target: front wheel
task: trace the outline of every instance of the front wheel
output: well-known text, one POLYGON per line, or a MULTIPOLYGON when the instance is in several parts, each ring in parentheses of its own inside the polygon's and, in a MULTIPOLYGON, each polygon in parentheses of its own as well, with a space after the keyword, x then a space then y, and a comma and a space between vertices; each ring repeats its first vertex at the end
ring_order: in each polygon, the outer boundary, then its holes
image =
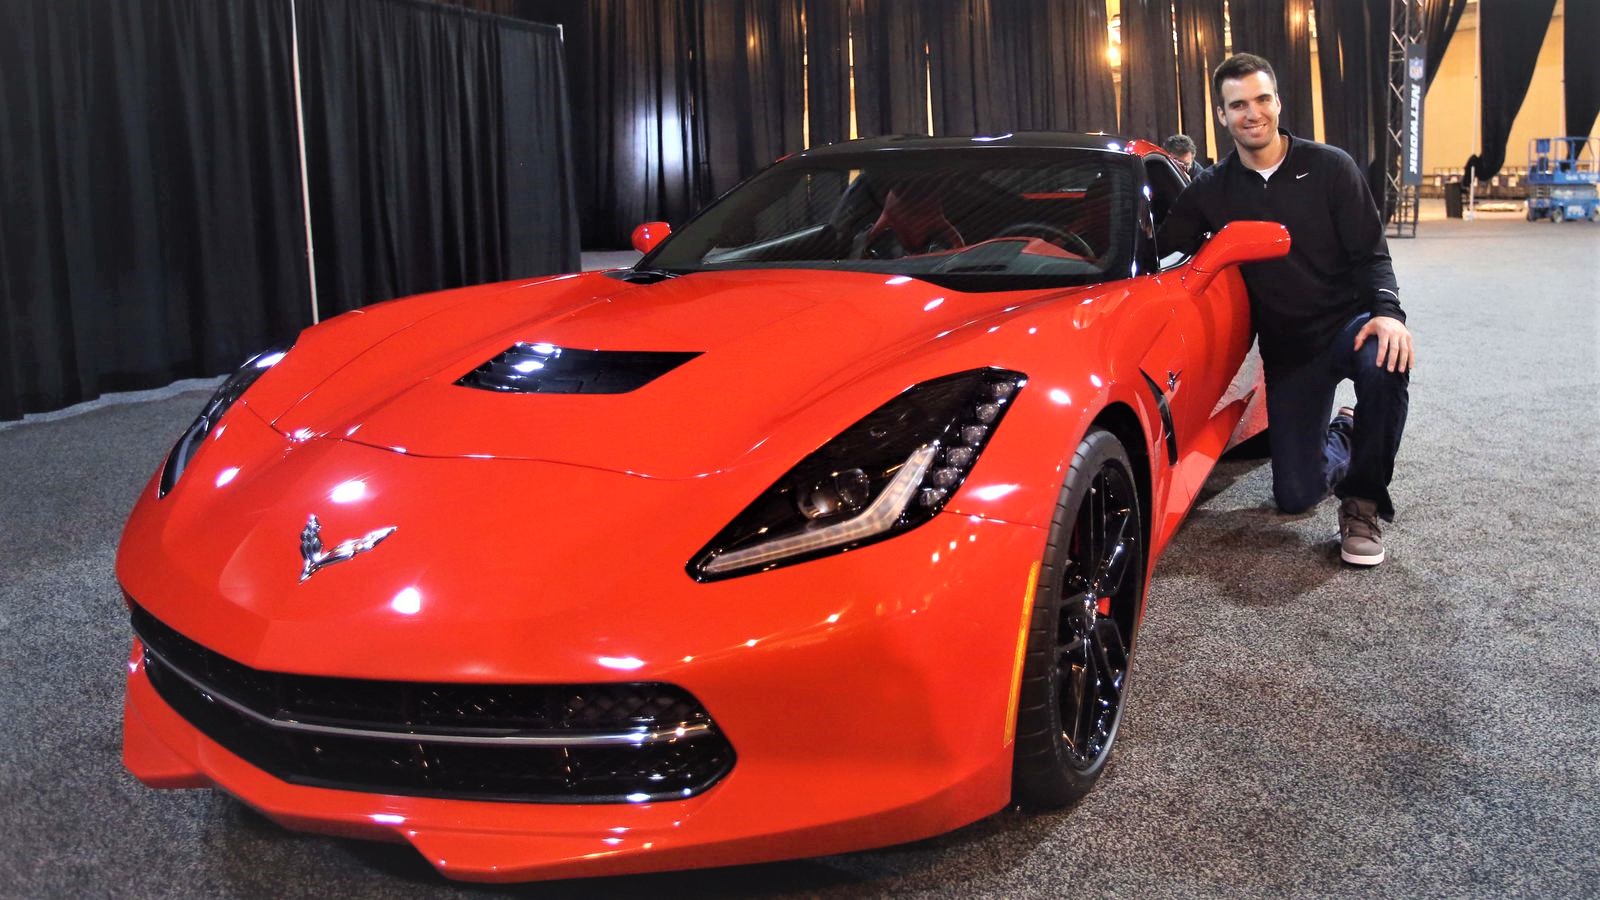
POLYGON ((1058 807, 1086 794, 1104 771, 1124 710, 1132 640, 1144 588, 1145 561, 1141 507, 1129 455, 1113 433, 1091 429, 1077 450, 1051 524, 1032 611, 1018 707, 1013 778, 1013 799, 1027 807, 1058 807))
POLYGON ((1565 208, 1559 206, 1552 209, 1551 214, 1551 218, 1554 223, 1559 224, 1563 223, 1566 218, 1565 208))

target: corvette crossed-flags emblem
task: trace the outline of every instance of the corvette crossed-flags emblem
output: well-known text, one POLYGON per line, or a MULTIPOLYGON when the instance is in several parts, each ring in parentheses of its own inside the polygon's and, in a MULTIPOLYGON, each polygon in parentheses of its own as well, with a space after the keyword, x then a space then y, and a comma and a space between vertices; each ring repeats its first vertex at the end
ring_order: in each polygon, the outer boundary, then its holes
POLYGON ((371 550, 397 530, 397 526, 389 526, 372 531, 360 538, 343 541, 328 551, 324 551, 320 536, 321 526, 316 516, 311 514, 300 538, 301 552, 304 562, 299 582, 303 582, 321 568, 351 559, 357 555, 371 550))

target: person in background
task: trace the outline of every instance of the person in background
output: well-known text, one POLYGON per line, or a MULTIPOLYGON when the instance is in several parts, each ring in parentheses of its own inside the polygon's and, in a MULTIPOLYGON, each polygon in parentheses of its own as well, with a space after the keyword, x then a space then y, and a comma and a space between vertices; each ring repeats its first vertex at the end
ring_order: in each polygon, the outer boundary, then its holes
POLYGON ((1235 151, 1197 177, 1174 202, 1161 227, 1158 246, 1193 252, 1206 237, 1236 220, 1275 221, 1287 227, 1292 245, 1286 257, 1241 266, 1264 367, 1274 498, 1281 511, 1298 514, 1314 507, 1332 490, 1340 500, 1341 559, 1354 565, 1373 566, 1386 558, 1378 519, 1393 521, 1389 487, 1409 405, 1409 373, 1414 363, 1413 338, 1406 325, 1381 219, 1363 173, 1344 150, 1292 135, 1278 126, 1281 104, 1271 63, 1257 55, 1237 54, 1224 61, 1212 75, 1217 117, 1236 143, 1235 151), (1346 378, 1354 382, 1357 404, 1330 419, 1337 385, 1346 378))
POLYGON ((1175 134, 1167 138, 1163 143, 1163 148, 1178 164, 1181 170, 1185 172, 1191 179, 1197 178, 1204 168, 1197 160, 1197 146, 1193 139, 1183 134, 1175 134))

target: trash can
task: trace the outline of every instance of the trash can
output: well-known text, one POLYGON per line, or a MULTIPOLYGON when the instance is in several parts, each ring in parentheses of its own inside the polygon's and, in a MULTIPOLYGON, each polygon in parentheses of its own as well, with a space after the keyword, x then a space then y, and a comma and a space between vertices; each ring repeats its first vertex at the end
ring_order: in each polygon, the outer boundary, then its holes
POLYGON ((1444 196, 1446 216, 1450 218, 1463 218, 1463 184, 1457 180, 1444 184, 1444 196))

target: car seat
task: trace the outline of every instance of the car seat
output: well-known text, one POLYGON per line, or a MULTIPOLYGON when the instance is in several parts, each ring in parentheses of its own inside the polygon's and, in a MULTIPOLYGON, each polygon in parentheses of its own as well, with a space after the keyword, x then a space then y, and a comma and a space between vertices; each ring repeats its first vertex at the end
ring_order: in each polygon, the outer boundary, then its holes
POLYGON ((907 255, 913 255, 965 247, 963 237, 946 216, 936 185, 928 181, 916 181, 895 186, 888 191, 881 214, 865 235, 862 246, 864 252, 871 250, 878 241, 891 235, 907 255))

